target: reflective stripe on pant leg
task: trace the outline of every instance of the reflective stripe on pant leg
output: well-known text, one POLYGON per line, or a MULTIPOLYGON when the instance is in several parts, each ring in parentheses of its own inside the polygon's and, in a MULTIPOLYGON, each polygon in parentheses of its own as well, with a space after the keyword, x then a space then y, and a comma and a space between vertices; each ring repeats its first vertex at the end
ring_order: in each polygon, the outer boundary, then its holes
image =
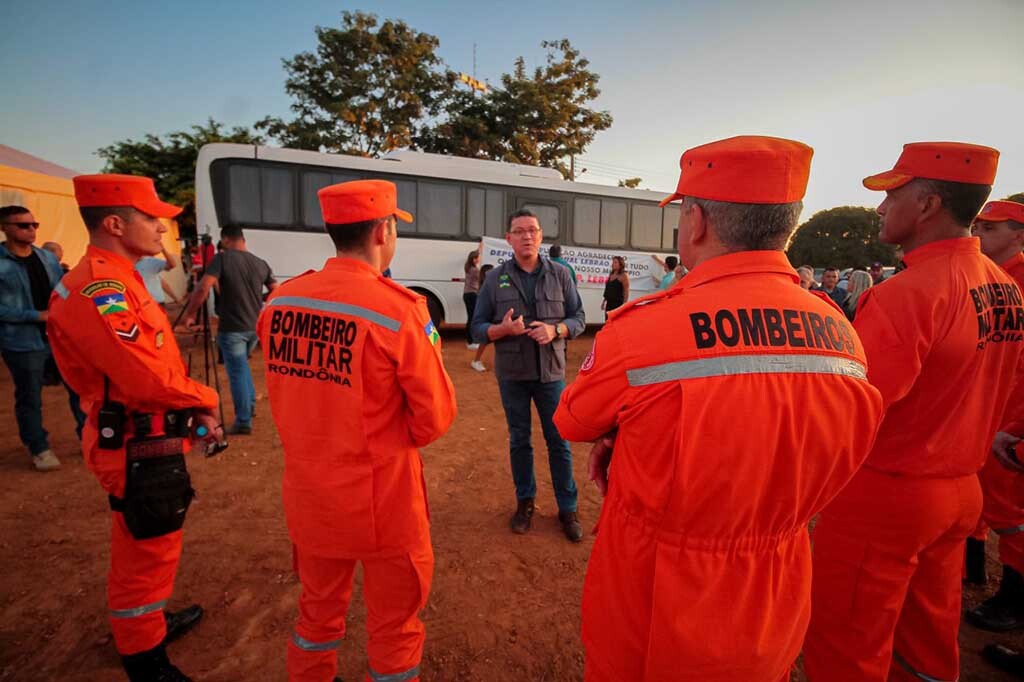
POLYGON ((368 673, 371 679, 375 682, 406 682, 414 679, 418 677, 420 673, 420 666, 416 665, 411 669, 397 673, 383 674, 375 672, 372 668, 368 669, 368 673))
POLYGON ((111 609, 110 614, 112 618, 133 618, 157 611, 162 610, 166 604, 167 600, 163 599, 158 601, 132 608, 122 609, 111 609))
POLYGON ((293 632, 292 641, 296 646, 306 651, 319 652, 336 649, 340 644, 342 640, 338 639, 320 643, 310 641, 297 633, 293 632))
POLYGON ((899 653, 894 651, 893 656, 893 660, 904 670, 915 677, 926 682, 958 682, 959 677, 955 678, 951 681, 943 680, 940 678, 930 676, 918 671, 909 664, 899 653))

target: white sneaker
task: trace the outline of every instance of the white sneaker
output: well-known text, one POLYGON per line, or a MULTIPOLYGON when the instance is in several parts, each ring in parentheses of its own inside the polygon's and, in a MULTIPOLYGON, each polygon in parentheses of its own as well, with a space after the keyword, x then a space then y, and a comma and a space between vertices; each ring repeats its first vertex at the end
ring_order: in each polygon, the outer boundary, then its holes
POLYGON ((479 343, 473 343, 471 344, 467 344, 467 349, 476 351, 479 347, 479 343))
POLYGON ((33 464, 38 471, 45 472, 59 469, 61 465, 59 460, 53 452, 54 451, 48 449, 38 454, 33 456, 33 464))
POLYGON ((482 362, 478 360, 471 361, 471 368, 479 372, 483 372, 486 371, 486 367, 482 362))

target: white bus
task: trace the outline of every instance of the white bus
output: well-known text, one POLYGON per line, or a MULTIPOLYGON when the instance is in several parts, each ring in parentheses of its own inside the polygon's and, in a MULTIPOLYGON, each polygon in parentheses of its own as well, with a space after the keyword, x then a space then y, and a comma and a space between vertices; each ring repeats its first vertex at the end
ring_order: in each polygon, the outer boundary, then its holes
POLYGON ((545 251, 554 241, 562 245, 563 257, 575 267, 588 323, 603 323, 602 293, 612 254, 625 256, 631 277, 631 299, 653 290, 663 271, 651 255, 667 256, 675 253, 679 206, 657 206, 664 193, 565 181, 556 170, 496 162, 405 151, 377 159, 248 145, 219 143, 203 146, 197 159, 196 186, 197 231, 217 238, 224 225, 244 228, 249 249, 269 262, 279 281, 322 266, 334 252, 320 212, 317 191, 325 186, 355 179, 374 178, 390 180, 397 185, 399 206, 413 214, 414 223, 397 223, 401 238, 391 268, 394 280, 426 296, 434 322, 461 325, 467 322, 462 296, 465 260, 482 238, 486 246, 483 262, 499 263, 510 254, 504 241, 507 214, 525 208, 537 214, 543 230, 545 251))

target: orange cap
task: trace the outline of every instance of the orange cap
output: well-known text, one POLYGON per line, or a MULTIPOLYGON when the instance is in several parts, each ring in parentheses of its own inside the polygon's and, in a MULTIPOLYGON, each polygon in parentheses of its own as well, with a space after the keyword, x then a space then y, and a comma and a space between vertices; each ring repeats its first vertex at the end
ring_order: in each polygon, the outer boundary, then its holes
POLYGON ((813 149, 802 143, 786 139, 761 136, 738 136, 699 146, 684 152, 680 160, 681 173, 675 193, 660 202, 661 207, 685 196, 726 202, 754 204, 784 204, 801 200, 805 194, 813 149))
POLYGON ((976 219, 984 221, 993 222, 1014 221, 1020 223, 1024 223, 1024 204, 1012 201, 1001 200, 999 201, 990 201, 983 207, 976 219))
POLYGON ((152 179, 140 176, 113 174, 79 175, 73 178, 76 201, 80 207, 121 207, 130 206, 150 216, 161 218, 174 218, 182 212, 183 208, 161 201, 158 196, 152 179))
POLYGON ((999 154, 997 150, 985 146, 954 142, 921 142, 905 144, 894 169, 868 177, 863 180, 864 186, 871 190, 884 191, 898 188, 916 178, 920 178, 974 184, 990 185, 994 182, 999 154))
POLYGON ((413 222, 413 216, 397 207, 397 188, 392 182, 380 180, 358 180, 332 185, 319 190, 318 195, 325 224, 345 224, 372 220, 394 215, 406 222, 413 222))

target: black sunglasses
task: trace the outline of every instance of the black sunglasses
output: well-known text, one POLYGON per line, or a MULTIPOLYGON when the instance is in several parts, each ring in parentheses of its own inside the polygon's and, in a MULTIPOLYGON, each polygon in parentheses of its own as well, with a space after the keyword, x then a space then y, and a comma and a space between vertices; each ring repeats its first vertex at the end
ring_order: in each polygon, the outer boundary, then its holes
POLYGON ((40 223, 36 222, 5 222, 4 225, 10 225, 16 227, 20 229, 38 229, 40 223))

